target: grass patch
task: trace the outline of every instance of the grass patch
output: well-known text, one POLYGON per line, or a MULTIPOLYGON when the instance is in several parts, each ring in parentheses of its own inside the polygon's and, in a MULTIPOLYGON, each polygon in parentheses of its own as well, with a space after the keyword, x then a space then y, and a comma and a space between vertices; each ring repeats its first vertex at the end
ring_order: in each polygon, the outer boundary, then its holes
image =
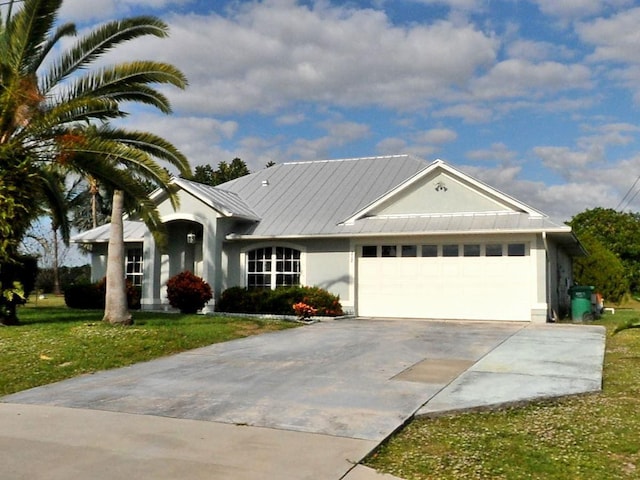
POLYGON ((134 312, 135 325, 129 327, 113 326, 101 321, 103 312, 92 310, 73 310, 58 306, 55 298, 48 303, 39 299, 37 307, 34 302, 19 310, 21 326, 0 328, 0 396, 87 373, 119 367, 215 343, 295 326, 295 323, 253 318, 220 317, 205 315, 185 315, 148 312, 134 312))
POLYGON ((610 336, 616 326, 638 316, 639 312, 630 310, 616 311, 616 315, 606 316, 596 324, 606 325, 608 333, 602 393, 568 398, 556 401, 541 401, 523 407, 455 415, 445 417, 416 419, 369 456, 365 463, 373 468, 409 480, 442 479, 576 479, 603 480, 640 478, 640 358, 640 330, 629 330, 610 336))

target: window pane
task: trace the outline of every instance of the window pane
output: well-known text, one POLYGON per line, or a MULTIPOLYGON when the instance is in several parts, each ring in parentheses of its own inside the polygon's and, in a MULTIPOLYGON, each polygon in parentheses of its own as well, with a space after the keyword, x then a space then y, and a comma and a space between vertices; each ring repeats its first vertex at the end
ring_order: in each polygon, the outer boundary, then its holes
POLYGON ((463 253, 465 257, 479 257, 480 255, 480 245, 478 244, 465 244, 463 248, 463 253))
POLYGON ((436 245, 422 245, 422 249, 421 247, 422 253, 422 257, 437 257, 438 255, 438 246, 436 245))
POLYGON ((362 257, 377 257, 377 246, 368 245, 362 247, 362 257))
POLYGON ((286 247, 266 247, 247 252, 247 286, 251 288, 271 288, 273 283, 277 286, 288 286, 300 284, 300 251, 286 247))
POLYGON ((417 246, 413 245, 404 245, 402 246, 401 255, 403 257, 416 257, 417 255, 417 246))
POLYGON ((446 244, 448 245, 443 245, 443 256, 446 257, 455 257, 459 256, 459 246, 456 244, 446 244))
POLYGON ((394 245, 383 245, 381 248, 381 256, 384 257, 396 257, 397 255, 397 247, 394 245))
POLYGON ((523 243, 518 243, 514 244, 509 244, 508 247, 508 255, 511 256, 525 256, 525 244, 523 243))
POLYGON ((485 247, 485 252, 486 256, 496 257, 497 256, 502 256, 502 245, 500 244, 487 244, 485 247))

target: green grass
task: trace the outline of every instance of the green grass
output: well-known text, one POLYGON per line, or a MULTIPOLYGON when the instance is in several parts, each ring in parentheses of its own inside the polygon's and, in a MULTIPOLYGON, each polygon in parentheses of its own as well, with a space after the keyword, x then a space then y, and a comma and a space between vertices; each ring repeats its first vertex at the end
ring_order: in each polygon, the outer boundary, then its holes
POLYGON ((608 315, 596 324, 606 325, 608 333, 602 393, 538 402, 523 407, 492 411, 459 414, 445 417, 416 419, 367 458, 366 464, 377 470, 395 475, 408 480, 441 479, 572 479, 607 480, 640 478, 640 330, 629 330, 610 336, 615 326, 639 315, 637 311, 616 309, 616 315, 608 315))
POLYGON ((194 315, 185 315, 142 312, 134 312, 135 325, 128 327, 112 326, 101 321, 103 311, 73 310, 61 306, 60 299, 53 297, 18 309, 21 326, 0 328, 0 396, 86 373, 123 366, 215 343, 256 334, 292 327, 294 323, 268 320, 194 315))

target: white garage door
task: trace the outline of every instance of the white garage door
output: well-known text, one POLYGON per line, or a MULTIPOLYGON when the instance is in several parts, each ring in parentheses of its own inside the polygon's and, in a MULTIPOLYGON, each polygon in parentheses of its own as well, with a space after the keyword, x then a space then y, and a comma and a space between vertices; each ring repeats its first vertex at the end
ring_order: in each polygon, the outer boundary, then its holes
POLYGON ((450 245, 409 246, 395 245, 370 245, 359 248, 357 271, 357 312, 359 316, 414 318, 531 321, 531 309, 533 302, 535 279, 533 264, 526 244, 450 245))

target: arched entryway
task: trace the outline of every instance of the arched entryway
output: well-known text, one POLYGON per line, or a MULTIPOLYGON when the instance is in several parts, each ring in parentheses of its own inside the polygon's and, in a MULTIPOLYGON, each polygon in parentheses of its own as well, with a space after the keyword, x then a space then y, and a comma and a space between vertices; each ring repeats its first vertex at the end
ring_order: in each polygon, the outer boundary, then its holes
POLYGON ((177 220, 166 223, 167 235, 167 249, 168 273, 169 277, 187 270, 199 276, 203 276, 203 225, 197 222, 186 220, 177 220))

